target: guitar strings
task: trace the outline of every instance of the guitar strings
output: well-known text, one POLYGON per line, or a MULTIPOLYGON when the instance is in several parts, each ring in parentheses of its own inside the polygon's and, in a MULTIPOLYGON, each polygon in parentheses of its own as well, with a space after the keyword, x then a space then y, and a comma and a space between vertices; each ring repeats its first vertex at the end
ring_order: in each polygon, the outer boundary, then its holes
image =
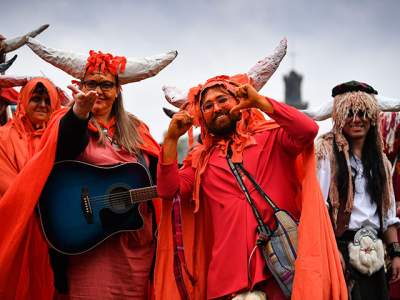
POLYGON ((132 205, 136 203, 146 202, 151 200, 153 198, 148 198, 150 199, 146 199, 135 201, 133 203, 129 201, 125 202, 117 201, 113 201, 107 202, 109 201, 104 201, 103 203, 99 202, 97 202, 93 204, 90 205, 91 208, 95 208, 104 207, 104 204, 110 204, 110 206, 113 206, 118 207, 118 205, 127 204, 132 205))
POLYGON ((130 195, 129 191, 124 193, 115 193, 120 195, 115 196, 114 195, 106 196, 97 196, 97 199, 93 201, 90 197, 89 202, 91 207, 98 207, 103 205, 104 204, 116 204, 125 203, 125 201, 121 202, 121 200, 128 200, 127 203, 132 204, 138 202, 143 202, 148 201, 156 197, 157 196, 153 197, 149 196, 148 198, 141 200, 143 199, 131 201, 131 197, 127 198, 128 194, 130 195))
MULTIPOLYGON (((137 189, 133 192, 132 193, 141 193, 147 191, 145 190, 149 190, 151 191, 155 189, 155 186, 153 186, 145 188, 137 189)), ((100 196, 96 196, 90 197, 89 195, 90 200, 103 199, 112 196, 106 195, 102 195, 100 196)), ((110 194, 113 196, 115 195, 130 194, 131 192, 129 191, 124 191, 122 192, 110 194)))
MULTIPOLYGON (((112 198, 111 196, 101 200, 91 201, 89 198, 89 202, 94 204, 97 203, 108 203, 110 202, 115 203, 119 202, 119 200, 127 199, 129 201, 127 202, 132 202, 130 197, 123 196, 113 197, 112 198)), ((156 197, 155 195, 154 197, 148 196, 148 199, 157 198, 156 197)), ((139 200, 133 200, 133 202, 136 202, 141 200, 141 199, 139 200)), ((140 197, 143 199, 147 199, 147 198, 140 197)))

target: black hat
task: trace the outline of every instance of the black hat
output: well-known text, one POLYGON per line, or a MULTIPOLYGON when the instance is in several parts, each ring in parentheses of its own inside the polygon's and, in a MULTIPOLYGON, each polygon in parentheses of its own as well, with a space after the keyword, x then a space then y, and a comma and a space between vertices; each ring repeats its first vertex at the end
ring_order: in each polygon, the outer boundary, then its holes
POLYGON ((343 83, 336 86, 332 89, 332 97, 334 97, 340 94, 351 92, 360 91, 365 92, 369 94, 378 94, 378 93, 374 88, 367 84, 362 82, 354 81, 348 81, 350 82, 343 83))

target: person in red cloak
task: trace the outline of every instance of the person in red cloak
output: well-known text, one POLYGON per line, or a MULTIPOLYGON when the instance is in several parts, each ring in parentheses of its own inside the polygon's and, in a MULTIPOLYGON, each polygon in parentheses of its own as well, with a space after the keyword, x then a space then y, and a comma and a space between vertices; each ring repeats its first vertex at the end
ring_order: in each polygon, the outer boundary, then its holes
MULTIPOLYGON (((19 99, 17 109, 14 118, 9 121, 6 125, 0 128, 0 196, 2 196, 13 181, 17 175, 37 151, 41 137, 53 112, 61 107, 58 93, 56 88, 52 82, 45 78, 35 78, 28 81, 19 94, 19 99)), ((6 89, 16 92, 13 89, 6 89)))
MULTIPOLYGON (((316 123, 295 109, 259 94, 253 86, 254 82, 245 73, 231 77, 219 76, 210 79, 204 84, 190 90, 187 103, 174 115, 164 140, 158 166, 158 193, 164 200, 159 234, 160 238, 157 256, 155 281, 157 299, 209 299, 243 299, 248 291, 258 290, 258 297, 275 300, 286 299, 275 280, 271 275, 259 250, 254 251, 257 238, 257 221, 229 167, 226 158, 228 151, 232 151, 232 162, 241 162, 262 188, 279 207, 286 210, 299 221, 297 258, 295 265, 295 274, 291 299, 347 299, 347 293, 332 229, 316 177, 313 149, 313 141, 318 131, 316 123), (177 139, 193 125, 200 126, 202 144, 194 148, 188 155, 183 167, 178 171, 176 160, 177 139), (182 231, 175 231, 177 227, 172 213, 181 215, 182 231), (179 239, 183 240, 185 253, 179 257, 179 249, 174 246, 179 239), (269 115, 273 120, 266 121, 261 111, 269 115), (174 206, 176 199, 180 199, 180 208, 174 206)), ((260 195, 245 179, 245 183, 265 222, 271 226, 273 222, 271 209, 260 195)))
POLYGON ((39 152, 27 165, 0 201, 0 217, 2 224, 0 231, 0 239, 5 242, 0 245, 0 263, 2 270, 0 277, 0 299, 51 299, 55 296, 54 285, 59 291, 56 296, 62 299, 145 299, 149 296, 148 287, 155 249, 155 240, 153 234, 153 222, 154 211, 151 204, 143 203, 140 208, 144 221, 143 229, 133 232, 121 233, 114 235, 89 252, 74 256, 61 256, 52 251, 51 260, 55 275, 54 280, 48 252, 48 247, 41 232, 39 222, 34 210, 42 189, 55 161, 67 159, 74 159, 97 165, 106 165, 137 161, 142 158, 150 168, 159 153, 159 147, 156 141, 152 138, 146 125, 134 116, 124 110, 122 101, 121 84, 140 80, 155 75, 175 58, 176 52, 163 58, 148 59, 141 66, 137 63, 132 66, 127 58, 91 51, 88 59, 78 64, 82 69, 76 70, 80 75, 78 85, 70 86, 74 97, 74 102, 70 107, 59 111, 51 122, 42 140, 39 152), (15 199, 24 199, 17 205, 15 199), (35 181, 30 180, 35 173, 35 181))

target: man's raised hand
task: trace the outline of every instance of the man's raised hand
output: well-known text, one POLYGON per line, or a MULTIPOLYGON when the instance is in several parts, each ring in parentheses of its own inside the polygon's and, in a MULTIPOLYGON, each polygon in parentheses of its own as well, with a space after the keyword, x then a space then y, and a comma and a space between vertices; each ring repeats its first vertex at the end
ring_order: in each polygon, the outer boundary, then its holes
POLYGON ((170 123, 167 133, 165 137, 166 139, 177 140, 179 139, 179 137, 186 133, 193 123, 193 118, 187 111, 183 110, 174 114, 170 123))
POLYGON ((231 109, 230 113, 234 115, 239 114, 240 110, 250 108, 258 108, 267 113, 273 112, 272 106, 266 98, 259 94, 251 84, 245 84, 238 87, 236 91, 236 96, 240 102, 235 106, 231 109))

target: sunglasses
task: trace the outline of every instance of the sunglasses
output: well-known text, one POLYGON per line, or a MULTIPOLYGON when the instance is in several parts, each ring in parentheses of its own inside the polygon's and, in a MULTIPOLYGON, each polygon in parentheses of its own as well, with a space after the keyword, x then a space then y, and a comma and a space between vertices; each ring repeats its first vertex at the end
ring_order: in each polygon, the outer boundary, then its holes
MULTIPOLYGON (((367 112, 363 110, 358 110, 356 114, 356 116, 362 119, 365 119, 367 116, 367 112)), ((353 110, 349 110, 349 112, 347 116, 347 118, 354 118, 355 116, 355 114, 353 110)))

